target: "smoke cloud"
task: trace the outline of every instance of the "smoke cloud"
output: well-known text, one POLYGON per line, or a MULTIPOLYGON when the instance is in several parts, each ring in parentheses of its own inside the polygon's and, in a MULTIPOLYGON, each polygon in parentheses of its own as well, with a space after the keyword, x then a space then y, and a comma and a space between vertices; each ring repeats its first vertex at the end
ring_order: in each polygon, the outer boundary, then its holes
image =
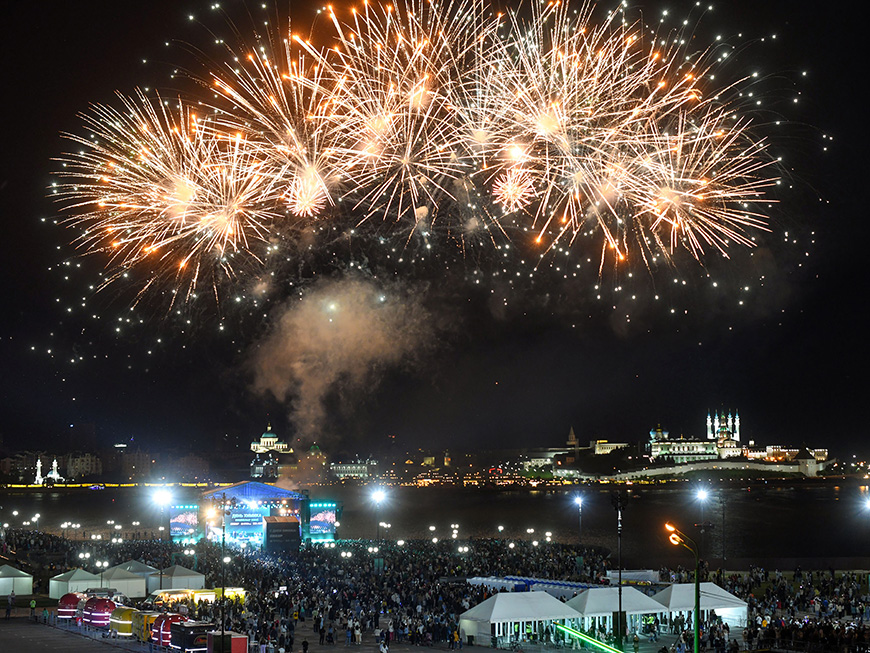
POLYGON ((291 417, 299 436, 305 439, 324 438, 327 425, 327 399, 336 395, 342 408, 351 414, 379 382, 386 370, 416 365, 434 347, 440 326, 423 304, 420 290, 414 292, 403 286, 381 285, 368 278, 347 278, 316 283, 280 310, 271 332, 255 347, 253 358, 254 388, 257 393, 270 394, 291 406, 291 417))

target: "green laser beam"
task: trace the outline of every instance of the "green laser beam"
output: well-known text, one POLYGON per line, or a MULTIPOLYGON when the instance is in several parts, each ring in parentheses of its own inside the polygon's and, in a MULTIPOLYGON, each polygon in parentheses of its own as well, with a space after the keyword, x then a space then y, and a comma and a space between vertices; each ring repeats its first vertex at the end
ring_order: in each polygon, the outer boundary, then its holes
POLYGON ((610 653, 623 653, 618 649, 610 646, 602 642, 569 627, 558 624, 553 624, 559 629, 583 641, 610 653))

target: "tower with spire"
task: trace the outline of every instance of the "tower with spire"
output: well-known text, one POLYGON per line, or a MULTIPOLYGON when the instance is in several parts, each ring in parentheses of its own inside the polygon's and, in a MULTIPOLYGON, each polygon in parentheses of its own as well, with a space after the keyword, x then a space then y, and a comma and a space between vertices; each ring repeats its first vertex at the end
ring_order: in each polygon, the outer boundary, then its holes
POLYGON ((717 439, 715 440, 729 439, 740 442, 740 424, 739 411, 730 412, 726 413, 723 409, 718 411, 708 412, 706 423, 706 429, 707 439, 717 439))

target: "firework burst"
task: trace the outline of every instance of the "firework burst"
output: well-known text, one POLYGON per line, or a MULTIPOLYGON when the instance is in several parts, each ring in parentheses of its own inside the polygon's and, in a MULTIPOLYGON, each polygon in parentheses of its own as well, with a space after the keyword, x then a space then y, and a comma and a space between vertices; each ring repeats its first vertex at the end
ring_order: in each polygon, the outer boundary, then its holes
POLYGON ((344 220, 379 239, 437 233, 440 226, 460 241, 481 230, 531 240, 539 253, 562 246, 587 247, 587 236, 595 238, 603 266, 640 260, 649 269, 674 262, 681 251, 699 260, 712 251, 726 256, 732 246, 751 247, 767 220, 757 207, 777 179, 765 143, 729 101, 736 86, 714 82, 715 62, 709 51, 690 50, 680 32, 660 33, 626 17, 622 7, 598 21, 593 3, 535 5, 527 17, 489 13, 479 0, 448 2, 409 0, 389 5, 364 4, 345 19, 328 10, 335 46, 319 47, 289 31, 279 30, 233 51, 201 78, 218 96, 199 118, 182 103, 171 111, 160 99, 122 98, 122 109, 98 106, 84 117, 93 138, 71 137, 83 150, 63 157, 61 197, 75 216, 69 220, 83 231, 78 242, 84 250, 106 252, 118 271, 141 265, 151 270, 150 282, 169 275, 193 289, 202 278, 232 277, 243 259, 258 262, 271 230, 344 220))
POLYGON ((174 112, 160 98, 150 99, 141 93, 134 98, 121 97, 122 110, 97 104, 83 119, 93 132, 90 138, 68 136, 83 148, 77 153, 63 156, 60 176, 70 180, 60 186, 59 195, 76 212, 70 221, 82 230, 77 244, 88 251, 107 252, 115 267, 109 282, 131 267, 143 266, 151 272, 143 290, 167 276, 180 280, 189 294, 204 279, 215 285, 222 276, 234 277, 234 256, 258 260, 256 244, 267 242, 271 223, 280 215, 275 208, 276 193, 273 175, 267 173, 260 149, 249 147, 242 135, 219 132, 210 120, 203 121, 183 105, 174 112))

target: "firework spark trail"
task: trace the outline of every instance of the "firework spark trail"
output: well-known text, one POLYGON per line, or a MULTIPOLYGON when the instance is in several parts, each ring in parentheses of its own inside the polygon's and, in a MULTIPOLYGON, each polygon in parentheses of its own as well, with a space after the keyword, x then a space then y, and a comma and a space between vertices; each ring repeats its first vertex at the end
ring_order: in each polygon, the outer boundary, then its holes
POLYGON ((59 196, 77 211, 70 220, 83 228, 77 244, 86 250, 108 252, 111 260, 118 266, 110 282, 130 267, 145 264, 153 270, 146 288, 166 275, 180 279, 191 293, 205 273, 213 284, 218 270, 233 276, 232 255, 240 252, 255 259, 254 243, 267 241, 269 224, 279 215, 274 208, 273 178, 265 172, 259 149, 250 148, 240 135, 228 135, 215 130, 210 120, 201 121, 190 109, 170 110, 160 98, 150 99, 140 93, 136 98, 121 97, 122 110, 97 105, 83 117, 93 137, 67 136, 85 149, 63 157, 60 176, 71 180, 61 185, 59 196))
POLYGON ((304 56, 294 53, 289 37, 276 46, 272 43, 267 53, 251 52, 244 56, 236 56, 230 51, 231 58, 242 62, 214 73, 214 85, 217 91, 230 101, 234 111, 220 114, 219 122, 227 131, 245 133, 250 144, 262 143, 264 156, 269 159, 277 183, 286 183, 285 198, 292 213, 300 217, 320 216, 335 200, 329 189, 337 184, 340 174, 333 164, 332 145, 324 121, 319 119, 328 110, 329 98, 320 75, 322 67, 308 66, 304 56))
POLYGON ((767 228, 765 217, 754 207, 777 181, 765 140, 754 137, 750 123, 729 100, 738 84, 714 84, 715 63, 710 51, 689 51, 681 32, 659 33, 615 10, 596 22, 593 3, 583 3, 576 12, 560 2, 532 8, 531 18, 487 13, 480 0, 408 1, 386 6, 365 4, 346 21, 329 9, 336 46, 322 49, 288 31, 277 31, 233 52, 203 78, 220 96, 202 119, 182 106, 174 113, 158 100, 122 98, 122 110, 97 105, 84 119, 95 138, 70 137, 85 149, 62 159, 67 180, 60 194, 83 231, 79 244, 88 251, 108 251, 118 269, 158 262, 154 275, 173 275, 192 289, 206 270, 233 274, 235 260, 258 257, 257 245, 270 231, 336 217, 341 202, 356 225, 386 237, 431 231, 437 223, 460 235, 470 227, 533 233, 540 253, 592 234, 600 238, 601 263, 639 260, 651 270, 683 251, 699 260, 712 250, 726 256, 731 246, 754 246, 754 233, 767 228))

